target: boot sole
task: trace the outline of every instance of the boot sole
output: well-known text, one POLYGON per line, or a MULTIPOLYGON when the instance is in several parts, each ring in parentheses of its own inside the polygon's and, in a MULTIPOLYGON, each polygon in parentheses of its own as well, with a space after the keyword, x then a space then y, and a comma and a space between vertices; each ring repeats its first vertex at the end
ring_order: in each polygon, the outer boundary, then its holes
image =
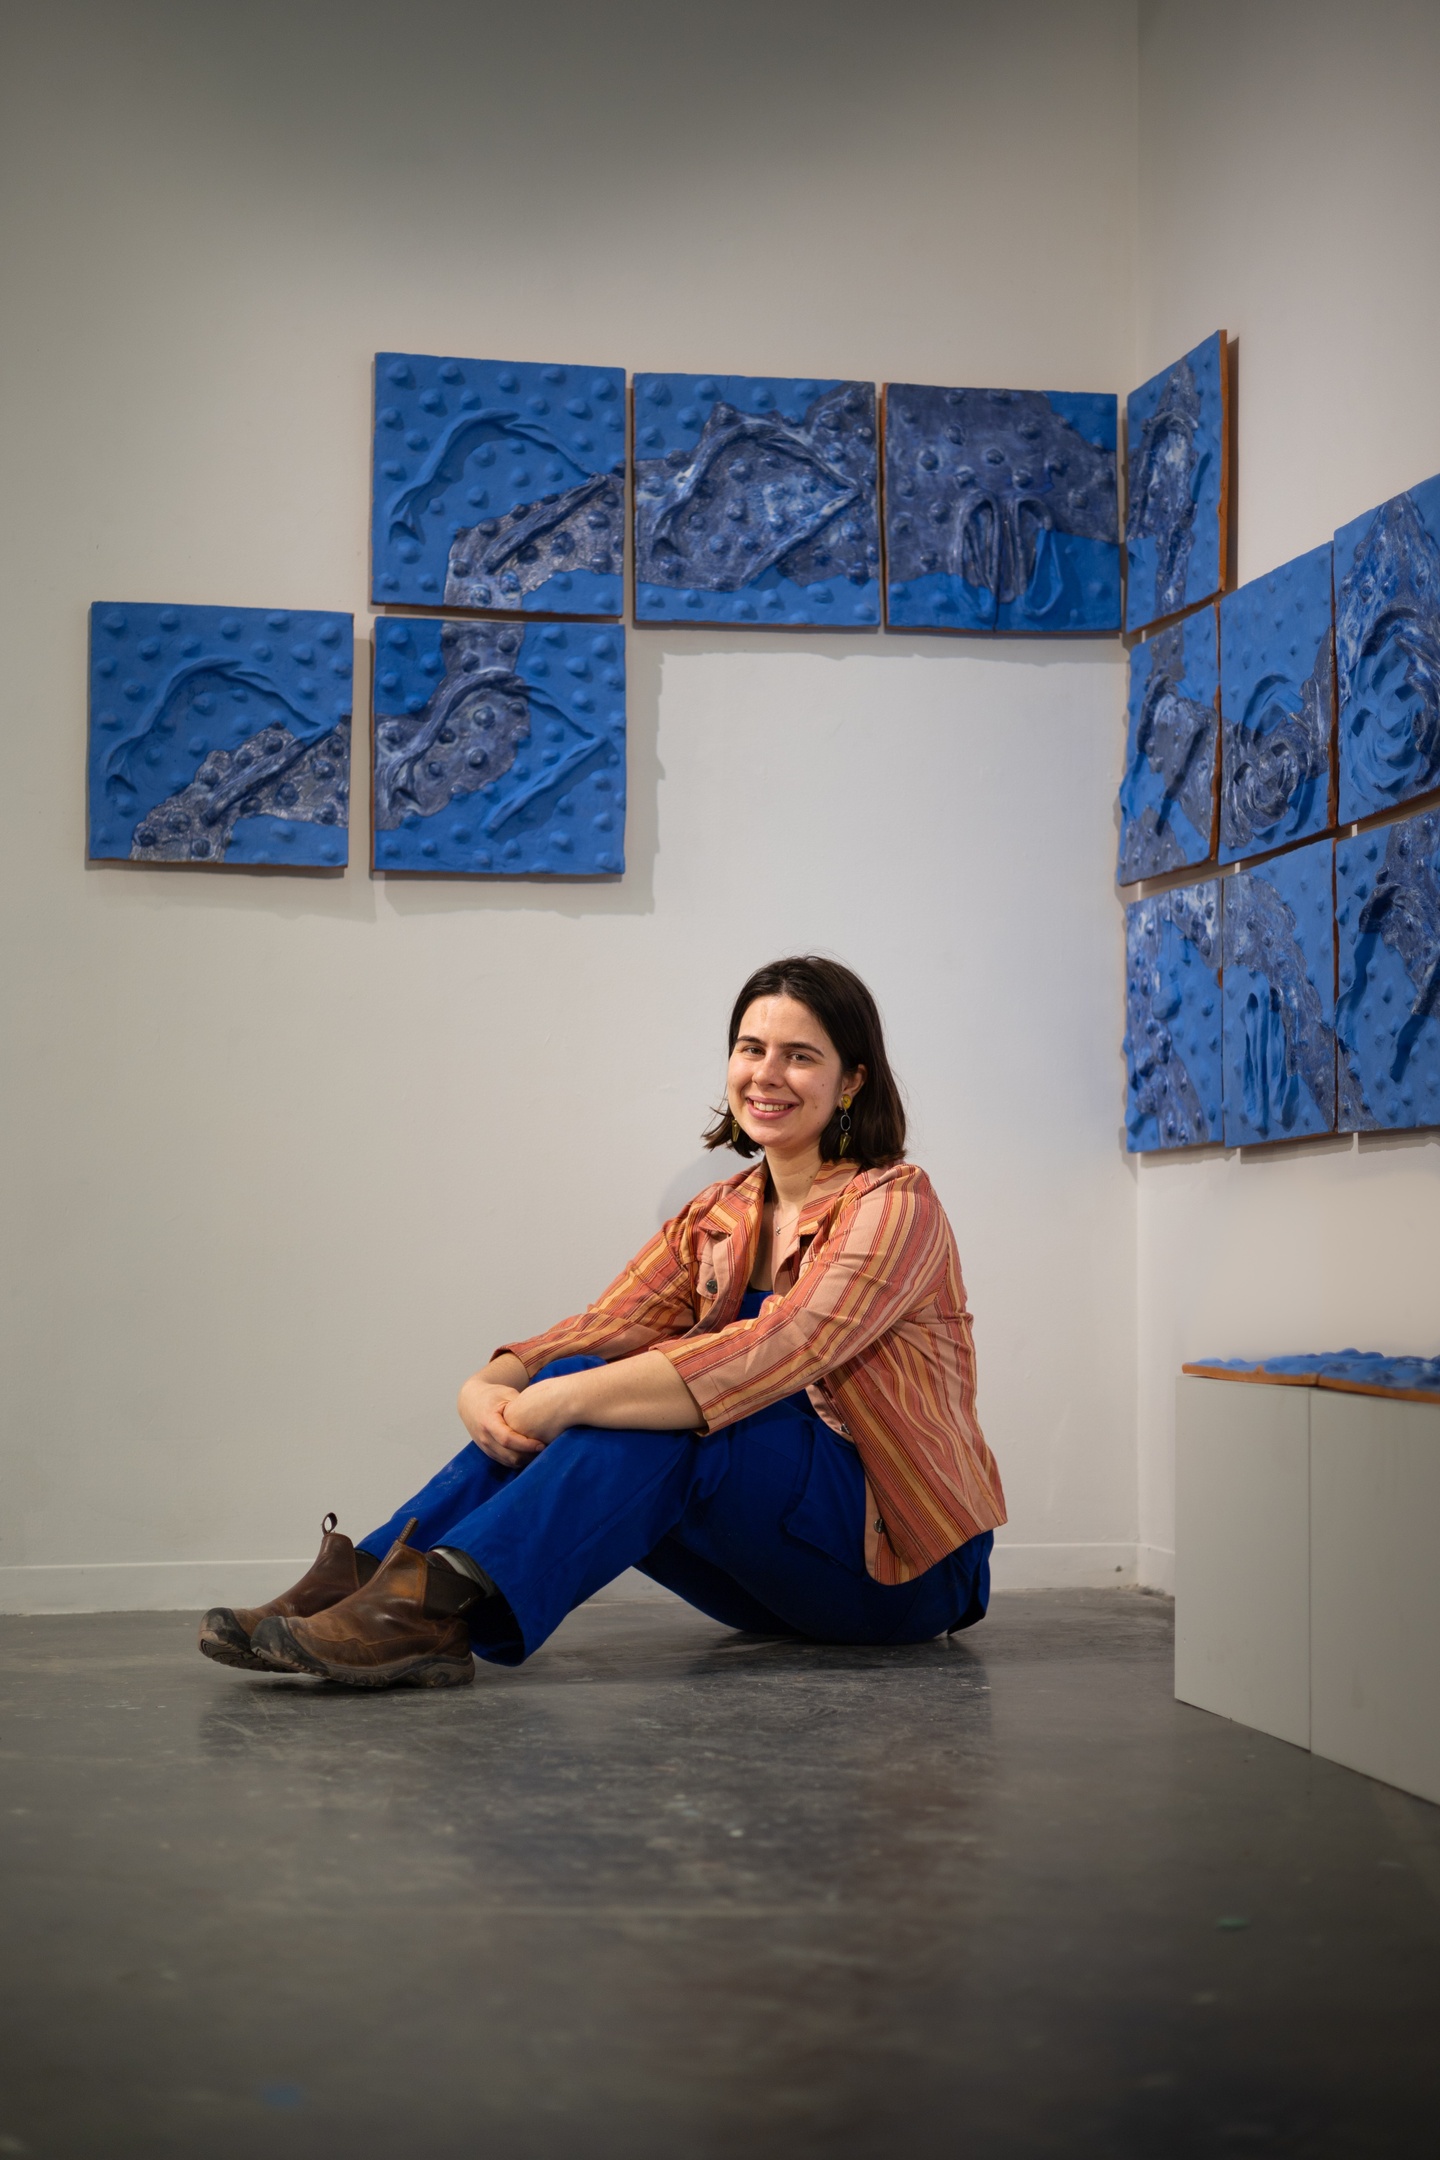
MULTIPOLYGON (((356 1688, 377 1690, 398 1687, 441 1688, 474 1683, 474 1662, 430 1656, 398 1661, 389 1665, 359 1668, 331 1663, 306 1650, 285 1627, 281 1640, 268 1642, 263 1646, 265 1670, 294 1673, 356 1688)), ((280 1631, 273 1622, 264 1624, 277 1635, 280 1631)))
POLYGON ((271 1670, 266 1661, 255 1653, 249 1639, 227 1609, 217 1608, 207 1613, 201 1625, 197 1646, 207 1658, 232 1668, 261 1671, 271 1670))

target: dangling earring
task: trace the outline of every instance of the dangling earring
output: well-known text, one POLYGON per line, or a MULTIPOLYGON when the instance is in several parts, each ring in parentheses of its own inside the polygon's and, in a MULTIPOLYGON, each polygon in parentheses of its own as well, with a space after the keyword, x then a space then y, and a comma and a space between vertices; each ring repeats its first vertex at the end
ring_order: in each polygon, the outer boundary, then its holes
POLYGON ((851 1122, 849 1112, 852 1096, 846 1093, 840 1100, 841 1117, 838 1156, 843 1157, 847 1151, 850 1142, 851 1122))
POLYGON ((732 1147, 742 1139, 742 1128, 732 1112, 730 1123, 730 1140, 732 1147))

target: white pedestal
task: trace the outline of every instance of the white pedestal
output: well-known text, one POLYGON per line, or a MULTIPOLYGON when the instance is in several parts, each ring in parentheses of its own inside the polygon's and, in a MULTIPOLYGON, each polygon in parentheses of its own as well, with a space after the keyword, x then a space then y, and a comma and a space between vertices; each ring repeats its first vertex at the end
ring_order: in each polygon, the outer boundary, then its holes
POLYGON ((1178 1392, 1176 1490, 1176 1697, 1304 1747, 1310 1746, 1309 1390, 1181 1378, 1178 1392))
POLYGON ((1177 1384, 1176 1697, 1289 1741, 1431 1800, 1440 1801, 1440 1407, 1311 1389, 1184 1378, 1177 1384))

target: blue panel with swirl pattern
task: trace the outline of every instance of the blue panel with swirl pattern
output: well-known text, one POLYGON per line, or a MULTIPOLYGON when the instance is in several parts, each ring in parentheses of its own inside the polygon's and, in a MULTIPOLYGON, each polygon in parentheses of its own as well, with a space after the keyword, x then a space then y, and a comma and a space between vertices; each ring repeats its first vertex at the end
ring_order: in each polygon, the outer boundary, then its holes
POLYGON ((1435 476, 1350 523, 1335 534, 1336 643, 1339 714, 1339 819, 1353 822, 1440 786, 1440 476, 1435 476))
POLYGON ((1329 826, 1334 704, 1332 546, 1328 543, 1223 597, 1220 605, 1222 752, 1220 861, 1237 861, 1322 832, 1329 826))
POLYGON ((1126 765, 1119 796, 1121 819, 1118 877, 1122 886, 1209 861, 1213 850, 1218 739, 1218 653, 1216 609, 1212 606, 1183 621, 1153 633, 1131 652, 1126 765))
POLYGON ((1226 537, 1223 518, 1228 450, 1227 350, 1224 332, 1219 332, 1132 393, 1127 401, 1128 490, 1126 535, 1127 562, 1126 629, 1133 632, 1218 595, 1225 581, 1226 537))
POLYGON ((1343 1131, 1440 1125, 1440 809, 1340 840, 1336 850, 1337 923, 1340 984, 1336 1020, 1339 1048, 1339 1125, 1343 1131))
POLYGON ((1325 839, 1264 862, 1223 881, 1224 1137, 1228 1147, 1329 1133, 1335 1125, 1334 950, 1333 841, 1325 839))

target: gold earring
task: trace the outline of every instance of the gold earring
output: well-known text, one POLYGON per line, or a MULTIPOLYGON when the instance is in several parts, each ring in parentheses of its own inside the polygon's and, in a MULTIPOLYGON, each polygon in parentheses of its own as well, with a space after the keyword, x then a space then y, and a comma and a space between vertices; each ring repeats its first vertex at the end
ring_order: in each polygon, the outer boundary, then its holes
POLYGON ((853 1097, 849 1094, 844 1094, 840 1100, 841 1115, 838 1154, 842 1158, 848 1150, 851 1131, 850 1107, 853 1097))
POLYGON ((742 1138, 742 1128, 732 1111, 730 1125, 730 1139, 732 1146, 742 1138))

